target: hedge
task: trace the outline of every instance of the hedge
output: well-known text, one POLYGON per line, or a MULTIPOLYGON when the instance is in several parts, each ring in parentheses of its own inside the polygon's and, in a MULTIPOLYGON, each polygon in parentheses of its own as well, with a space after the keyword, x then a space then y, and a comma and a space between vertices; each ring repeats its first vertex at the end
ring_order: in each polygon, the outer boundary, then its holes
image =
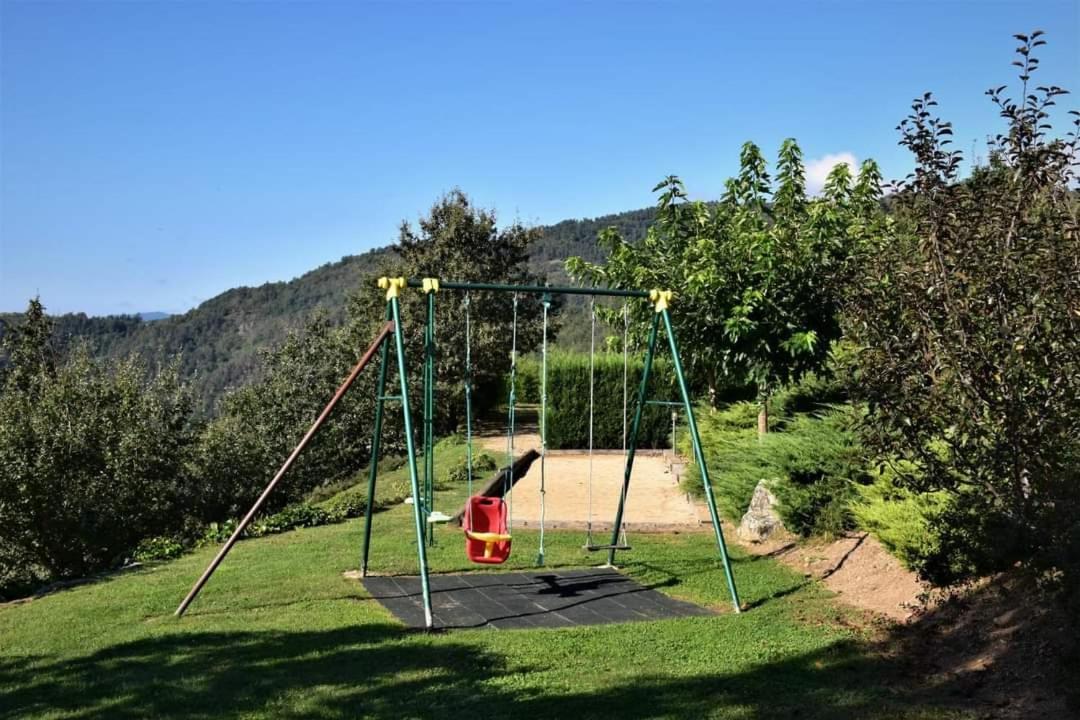
MULTIPOLYGON (((557 351, 548 355, 548 447, 552 449, 580 449, 588 446, 589 397, 589 354, 557 351)), ((616 353, 597 353, 595 360, 594 448, 603 449, 617 449, 622 447, 623 419, 623 356, 616 353)), ((638 448, 657 448, 670 446, 671 407, 648 405, 645 410, 639 432, 638 448)), ((540 362, 538 358, 520 358, 517 370, 517 399, 519 403, 540 403, 540 362)), ((648 396, 650 400, 673 400, 679 397, 672 366, 665 358, 655 358, 652 369, 648 396)), ((632 358, 628 368, 629 411, 631 418, 643 366, 642 358, 632 358)))

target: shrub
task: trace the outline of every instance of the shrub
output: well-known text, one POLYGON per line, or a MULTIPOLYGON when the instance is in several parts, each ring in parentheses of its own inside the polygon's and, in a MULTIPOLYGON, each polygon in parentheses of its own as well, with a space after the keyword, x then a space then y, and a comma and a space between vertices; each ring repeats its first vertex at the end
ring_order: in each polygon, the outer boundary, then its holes
MULTIPOLYGON (((554 449, 577 449, 587 447, 589 434, 589 358, 586 353, 551 352, 548 361, 548 418, 547 435, 548 447, 554 449)), ((621 448, 623 440, 623 360, 621 354, 599 353, 595 357, 594 388, 594 448, 621 448)), ((670 408, 648 404, 643 414, 638 439, 638 447, 655 448, 668 446, 671 424, 670 408)), ((670 400, 678 398, 672 366, 665 359, 656 358, 652 367, 648 400, 670 400)), ((628 369, 628 423, 632 420, 633 406, 643 367, 643 360, 635 358, 630 361, 628 369)))
MULTIPOLYGON (((7 375, 0 401, 0 545, 11 549, 8 554, 52 577, 75 577, 106 568, 127 556, 143 538, 181 530, 191 493, 189 460, 194 440, 191 398, 173 366, 152 375, 143 364, 130 359, 110 372, 90 358, 85 349, 77 349, 65 363, 14 366, 7 375)), ((5 344, 22 342, 35 335, 17 330, 5 335, 5 344)), ((43 315, 31 313, 27 323, 42 322, 43 315)))
POLYGON ((136 548, 133 554, 134 559, 142 562, 173 559, 180 556, 185 551, 185 544, 181 538, 174 536, 155 536, 141 541, 136 548))
POLYGON ((1003 85, 987 93, 1006 125, 991 147, 989 162, 961 178, 962 153, 950 149, 952 125, 936 117, 931 94, 915 99, 911 114, 900 124, 901 142, 914 156, 916 168, 894 196, 894 216, 881 240, 866 248, 862 279, 851 284, 844 325, 856 349, 853 391, 869 408, 863 441, 883 459, 899 459, 914 470, 896 478, 914 493, 950 493, 954 498, 934 523, 941 526, 940 573, 961 568, 1004 569, 1019 561, 1053 572, 1072 573, 1080 588, 1080 566, 1064 554, 1080 511, 1080 284, 1075 163, 1080 146, 1080 117, 1070 118, 1068 131, 1054 137, 1052 108, 1067 91, 1032 79, 1038 69, 1037 48, 1045 43, 1040 32, 1018 36, 1019 96, 1009 99, 1003 85))
MULTIPOLYGON (((762 437, 756 434, 757 405, 742 401, 722 410, 699 409, 698 425, 720 512, 736 522, 746 510, 757 483, 764 478, 780 502, 779 511, 788 529, 804 535, 841 533, 855 526, 850 504, 855 496, 855 486, 868 481, 862 455, 853 430, 854 410, 847 406, 828 407, 818 414, 800 414, 780 418, 774 432, 762 437)), ((702 493, 700 475, 695 466, 688 477, 691 492, 702 493)), ((688 456, 692 453, 688 436, 680 442, 681 451, 688 456)))
MULTIPOLYGON (((696 417, 703 449, 711 474, 712 483, 719 511, 726 517, 737 522, 747 508, 758 481, 762 479, 772 480, 776 478, 776 469, 763 464, 756 452, 758 448, 756 426, 758 406, 751 402, 738 402, 722 409, 713 409, 703 404, 696 408, 696 417)), ((697 495, 702 494, 701 475, 694 463, 684 478, 690 492, 697 495)), ((690 438, 683 433, 680 443, 680 452, 686 457, 693 457, 690 438)))
POLYGON ((287 507, 276 513, 254 521, 249 527, 246 534, 251 537, 256 537, 304 527, 314 527, 326 524, 335 520, 332 513, 324 507, 311 505, 306 503, 298 503, 287 507))
MULTIPOLYGON (((329 500, 316 504, 305 502, 292 504, 275 513, 257 519, 250 524, 244 533, 244 537, 255 538, 289 531, 294 529, 315 527, 339 522, 364 515, 366 508, 366 501, 361 484, 342 493, 329 500)), ((208 524, 204 529, 198 544, 217 544, 226 541, 236 529, 238 520, 231 519, 223 522, 208 524)))
POLYGON ((365 514, 368 501, 365 493, 359 490, 343 492, 326 501, 320 503, 328 512, 330 516, 342 520, 361 516, 365 514))
MULTIPOLYGON (((200 484, 196 511, 202 521, 219 521, 246 511, 325 405, 355 359, 356 350, 325 316, 316 316, 303 331, 291 334, 283 346, 264 355, 264 373, 259 380, 224 397, 219 414, 201 433, 196 465, 200 484)), ((364 372, 339 404, 333 415, 290 470, 288 478, 268 500, 268 511, 280 510, 305 498, 312 489, 348 478, 369 460, 372 417, 374 413, 374 372, 364 372)), ((383 433, 383 452, 400 452, 400 413, 386 412, 383 433)))
POLYGON ((854 518, 849 508, 857 485, 868 481, 863 454, 854 432, 854 409, 838 405, 818 415, 797 415, 784 424, 782 431, 762 439, 761 452, 769 464, 776 467, 784 481, 777 484, 774 489, 780 503, 780 511, 788 528, 803 535, 820 534, 838 534, 854 528, 854 518))
MULTIPOLYGON (((993 514, 979 516, 980 503, 966 491, 960 494, 943 491, 921 493, 911 490, 895 471, 885 468, 875 473, 873 483, 858 488, 858 498, 852 505, 852 511, 859 525, 873 533, 891 553, 923 579, 935 585, 945 586, 991 573, 1004 566, 1012 545, 1009 526, 993 514), (999 544, 975 542, 979 538, 992 535, 1002 540, 999 544)), ((908 475, 919 471, 909 466, 902 471, 908 475)))
MULTIPOLYGON (((515 395, 517 403, 528 404, 540 404, 540 379, 541 365, 538 358, 527 356, 518 358, 515 374, 515 395)), ((500 392, 500 400, 505 403, 509 396, 509 373, 503 377, 500 392)))
MULTIPOLYGON (((479 453, 473 457, 473 477, 474 481, 481 481, 485 479, 487 474, 497 469, 497 464, 494 458, 490 455, 486 453, 479 453)), ((450 470, 447 477, 450 483, 459 484, 468 482, 468 466, 467 459, 463 459, 450 470)))
POLYGON ((24 596, 45 582, 48 577, 43 568, 35 565, 25 552, 13 545, 0 544, 0 602, 24 596))

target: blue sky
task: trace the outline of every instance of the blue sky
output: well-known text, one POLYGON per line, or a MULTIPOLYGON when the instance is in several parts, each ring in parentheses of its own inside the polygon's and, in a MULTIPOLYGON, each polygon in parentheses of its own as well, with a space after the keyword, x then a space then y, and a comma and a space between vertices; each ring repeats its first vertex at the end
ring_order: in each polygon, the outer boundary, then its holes
POLYGON ((736 166, 739 144, 751 138, 773 156, 782 138, 796 136, 812 166, 826 168, 831 157, 877 158, 887 177, 902 176, 910 166, 893 130, 916 94, 934 90, 964 152, 1001 127, 984 89, 1013 79, 1011 33, 1041 28, 1048 32, 1040 80, 1080 90, 1080 2, 901 2, 579 3, 77 2, 3 2, 0 22, 0 310, 19 310, 37 292, 51 312, 182 311, 232 286, 287 279, 347 254, 391 243, 401 219, 415 219, 443 192, 457 185, 505 220, 545 223, 650 205, 652 184, 667 173, 681 174, 695 197, 714 198, 736 166))

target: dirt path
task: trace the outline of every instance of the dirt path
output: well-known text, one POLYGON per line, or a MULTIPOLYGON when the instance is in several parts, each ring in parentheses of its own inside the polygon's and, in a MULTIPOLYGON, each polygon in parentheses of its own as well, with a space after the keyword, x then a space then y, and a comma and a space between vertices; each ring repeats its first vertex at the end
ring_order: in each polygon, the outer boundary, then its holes
POLYGON ((730 535, 731 540, 755 555, 769 555, 807 577, 817 579, 838 595, 838 600, 850 605, 875 612, 898 622, 905 622, 911 619, 920 607, 925 588, 917 579, 914 573, 904 568, 897 559, 888 553, 875 538, 866 533, 859 533, 829 541, 797 541, 791 536, 773 539, 765 543, 745 543, 735 535, 730 535))

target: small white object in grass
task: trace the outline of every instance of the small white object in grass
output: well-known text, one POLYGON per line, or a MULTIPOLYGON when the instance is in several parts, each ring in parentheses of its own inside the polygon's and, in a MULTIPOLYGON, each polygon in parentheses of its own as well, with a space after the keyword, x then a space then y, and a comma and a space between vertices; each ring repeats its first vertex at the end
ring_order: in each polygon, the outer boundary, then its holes
POLYGON ((405 498, 404 503, 406 504, 410 504, 410 505, 414 503, 413 497, 410 496, 405 498))
POLYGON ((441 523, 450 521, 452 517, 443 513, 439 511, 434 511, 429 514, 427 521, 430 523, 441 523))

